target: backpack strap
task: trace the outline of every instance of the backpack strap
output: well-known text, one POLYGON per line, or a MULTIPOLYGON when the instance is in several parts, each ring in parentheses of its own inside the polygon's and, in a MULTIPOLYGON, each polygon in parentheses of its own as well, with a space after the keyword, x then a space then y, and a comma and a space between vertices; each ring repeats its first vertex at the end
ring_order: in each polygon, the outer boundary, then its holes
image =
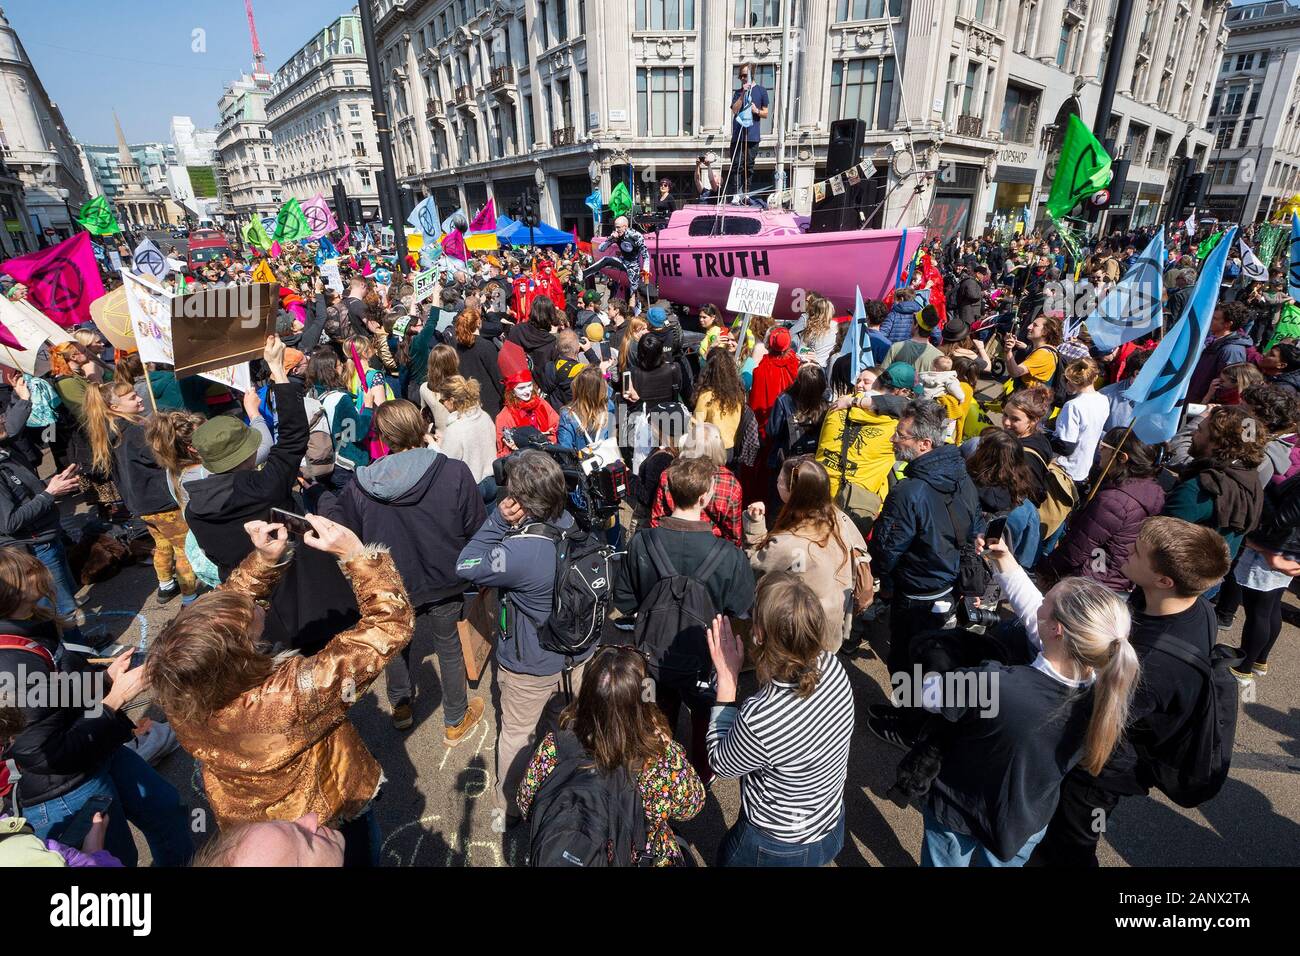
POLYGON ((661 579, 679 576, 655 532, 656 529, 652 528, 647 531, 646 539, 648 553, 655 570, 661 579))
POLYGON ((10 649, 28 652, 42 658, 51 669, 57 669, 53 657, 45 647, 32 639, 15 635, 0 634, 0 649, 10 649))
POLYGON ((716 538, 713 546, 703 562, 697 570, 695 575, 702 583, 707 580, 726 555, 727 542, 721 538, 716 538))
POLYGON ((1204 656, 1199 654, 1185 643, 1167 634, 1158 634, 1153 639, 1141 641, 1138 645, 1162 652, 1191 666, 1209 681, 1212 677, 1210 661, 1204 656))

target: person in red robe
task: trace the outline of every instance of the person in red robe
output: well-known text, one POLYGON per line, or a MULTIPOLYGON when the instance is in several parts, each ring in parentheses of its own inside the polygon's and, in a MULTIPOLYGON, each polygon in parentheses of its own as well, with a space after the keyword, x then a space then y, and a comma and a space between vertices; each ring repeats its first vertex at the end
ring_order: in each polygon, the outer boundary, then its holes
POLYGON ((777 327, 768 335, 767 352, 755 368, 748 401, 757 421, 761 437, 766 441, 766 427, 770 413, 780 395, 794 382, 799 370, 799 360, 796 352, 792 349, 789 331, 782 327, 777 327))
POLYGON ((513 450, 504 442, 504 430, 527 426, 535 428, 552 444, 556 441, 559 419, 558 413, 544 400, 535 385, 530 370, 523 368, 505 379, 505 405, 495 419, 498 458, 507 456, 513 450))

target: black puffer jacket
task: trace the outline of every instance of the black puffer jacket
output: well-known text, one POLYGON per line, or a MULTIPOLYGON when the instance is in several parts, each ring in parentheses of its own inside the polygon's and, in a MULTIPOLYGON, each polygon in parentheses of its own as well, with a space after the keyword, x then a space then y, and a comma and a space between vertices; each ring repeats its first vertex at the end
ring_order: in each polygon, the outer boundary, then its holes
POLYGON ((6 449, 0 447, 0 545, 21 544, 29 545, 47 543, 58 537, 60 528, 57 504, 38 477, 6 449))
POLYGON ((1282 483, 1272 483, 1266 488, 1263 511, 1257 529, 1248 536, 1248 540, 1270 551, 1278 552, 1293 558, 1300 558, 1300 473, 1282 483))
MULTIPOLYGON (((114 751, 133 737, 133 723, 121 713, 97 705, 93 700, 73 700, 70 696, 66 706, 30 706, 30 700, 19 700, 25 726, 0 757, 14 760, 22 776, 17 786, 20 806, 33 806, 73 791, 99 772, 114 751)), ((26 650, 0 647, 0 679, 14 687, 27 687, 38 674, 48 683, 50 673, 70 675, 59 683, 70 688, 74 683, 78 691, 94 690, 93 671, 80 657, 62 649, 54 624, 47 622, 0 620, 0 634, 27 638, 43 647, 55 661, 57 671, 53 671, 42 655, 26 650)))

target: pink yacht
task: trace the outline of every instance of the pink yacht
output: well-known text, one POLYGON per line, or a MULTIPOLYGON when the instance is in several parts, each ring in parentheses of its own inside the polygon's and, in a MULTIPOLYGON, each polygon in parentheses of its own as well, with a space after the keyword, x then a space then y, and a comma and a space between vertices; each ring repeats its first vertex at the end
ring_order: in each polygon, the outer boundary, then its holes
POLYGON ((651 270, 661 294, 671 301, 697 307, 711 302, 724 309, 733 278, 752 278, 780 284, 774 316, 779 319, 797 319, 806 292, 814 291, 832 300, 839 315, 853 311, 856 288, 860 287, 864 298, 882 298, 899 283, 900 274, 926 237, 924 228, 808 232, 809 219, 789 211, 732 205, 690 204, 672 214, 667 227, 645 237, 652 262, 651 270))

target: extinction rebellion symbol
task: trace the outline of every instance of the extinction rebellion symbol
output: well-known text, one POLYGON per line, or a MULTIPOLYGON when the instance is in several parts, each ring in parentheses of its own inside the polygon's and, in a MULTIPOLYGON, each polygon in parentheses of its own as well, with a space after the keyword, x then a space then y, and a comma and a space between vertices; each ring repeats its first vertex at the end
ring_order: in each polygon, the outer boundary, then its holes
POLYGON ((28 283, 29 297, 47 311, 62 312, 75 312, 83 300, 84 286, 81 274, 69 259, 60 257, 50 261, 33 273, 28 283))

